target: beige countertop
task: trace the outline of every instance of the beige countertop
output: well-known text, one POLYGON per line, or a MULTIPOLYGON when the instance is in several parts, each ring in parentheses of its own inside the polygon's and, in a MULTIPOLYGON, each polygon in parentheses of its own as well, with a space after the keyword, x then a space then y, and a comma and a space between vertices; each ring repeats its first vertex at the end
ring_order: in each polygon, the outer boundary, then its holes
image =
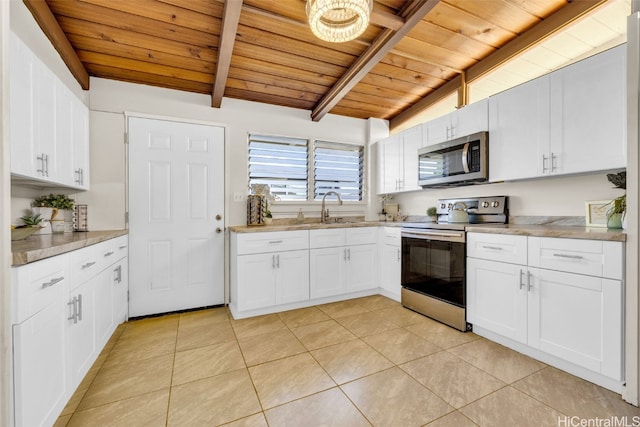
POLYGON ((465 228, 467 232, 520 235, 526 236, 547 237, 563 238, 584 239, 611 241, 618 241, 622 242, 626 241, 626 233, 622 230, 612 230, 604 228, 577 226, 541 225, 512 224, 500 225, 492 225, 485 224, 477 226, 470 225, 465 228))
POLYGON ((324 224, 319 222, 299 224, 280 224, 259 226, 229 226, 228 229, 233 232, 240 233, 264 232, 283 231, 310 230, 336 228, 372 227, 383 226, 387 224, 394 224, 401 227, 401 223, 390 223, 375 221, 356 221, 354 222, 341 222, 324 224))
POLYGON ((35 235, 23 240, 12 242, 12 266, 19 266, 61 254, 95 244, 124 235, 128 234, 128 230, 107 230, 103 231, 81 232, 54 234, 35 235))
MULTIPOLYGON (((626 242, 626 233, 622 230, 611 230, 604 228, 577 226, 554 225, 500 224, 472 224, 465 227, 466 231, 473 232, 520 235, 528 236, 585 239, 626 242)), ((371 227, 381 226, 390 227, 400 227, 404 224, 400 222, 358 221, 352 222, 323 224, 319 223, 269 225, 261 226, 229 226, 228 229, 233 232, 242 233, 282 231, 309 230, 332 228, 371 227)))

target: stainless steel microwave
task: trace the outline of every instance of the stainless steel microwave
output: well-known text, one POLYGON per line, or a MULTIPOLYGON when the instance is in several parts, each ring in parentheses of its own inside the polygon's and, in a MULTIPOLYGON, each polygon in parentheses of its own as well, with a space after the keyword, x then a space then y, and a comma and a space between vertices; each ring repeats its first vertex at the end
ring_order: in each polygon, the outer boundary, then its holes
POLYGON ((423 187, 450 187, 483 182, 488 180, 488 132, 477 133, 442 143, 425 147, 418 150, 418 182, 423 187))

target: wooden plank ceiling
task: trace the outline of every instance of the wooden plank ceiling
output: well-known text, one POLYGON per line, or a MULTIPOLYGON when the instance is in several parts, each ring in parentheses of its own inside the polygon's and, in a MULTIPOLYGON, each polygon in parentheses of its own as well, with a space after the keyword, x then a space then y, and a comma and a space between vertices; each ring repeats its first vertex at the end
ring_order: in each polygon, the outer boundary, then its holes
MULTIPOLYGON (((313 35, 306 23, 305 0, 23 0, 82 86, 88 90, 90 76, 119 80, 212 95, 212 107, 220 107, 222 96, 310 110, 312 120, 319 120, 327 113, 363 118, 375 117, 390 120, 393 128, 435 102, 485 74, 509 59, 601 5, 607 0, 423 0, 375 0, 371 22, 366 32, 358 40, 336 44, 321 41, 313 35)), ((464 91, 460 91, 460 105, 465 104, 464 91)))

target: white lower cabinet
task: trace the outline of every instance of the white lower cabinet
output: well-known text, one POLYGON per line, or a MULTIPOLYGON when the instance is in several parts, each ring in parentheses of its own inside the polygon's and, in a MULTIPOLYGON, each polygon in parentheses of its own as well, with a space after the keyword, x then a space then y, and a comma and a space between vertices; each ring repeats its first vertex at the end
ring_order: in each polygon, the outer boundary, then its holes
POLYGON ((343 228, 332 227, 317 230, 273 231, 249 233, 230 233, 230 310, 235 318, 240 318, 300 307, 314 303, 317 299, 328 298, 323 302, 339 300, 340 295, 362 296, 368 295, 378 288, 377 264, 378 260, 377 227, 365 227, 343 228))
POLYGON ((96 294, 93 282, 88 281, 80 286, 70 291, 67 304, 68 308, 66 317, 67 321, 67 346, 69 350, 69 355, 67 359, 69 376, 69 384, 71 389, 75 389, 89 370, 95 359, 96 349, 95 312, 95 296, 96 294))
POLYGON ((400 227, 380 227, 378 234, 378 263, 380 270, 380 278, 379 285, 384 295, 397 301, 400 301, 401 276, 402 258, 402 249, 401 245, 402 241, 400 227))
POLYGON ((94 362, 118 324, 125 320, 127 308, 126 296, 127 236, 122 236, 62 255, 12 268, 12 319, 14 404, 13 411, 14 426, 52 426, 67 402, 94 362))
POLYGON ((309 250, 299 250, 281 252, 246 255, 239 256, 237 261, 238 265, 237 273, 238 289, 236 305, 240 311, 267 307, 272 305, 303 301, 309 298, 308 272, 309 250))
POLYGON ((68 258, 64 254, 32 265, 12 268, 12 285, 13 302, 12 318, 14 406, 13 417, 15 426, 52 426, 71 395, 67 380, 67 365, 66 360, 69 354, 65 339, 66 330, 65 323, 65 299, 69 276, 68 258))
POLYGON ((309 280, 308 272, 309 268, 308 231, 299 231, 270 232, 262 233, 232 233, 230 246, 231 250, 231 293, 230 304, 233 312, 241 312, 272 307, 276 305, 309 300, 309 280))
POLYGON ((520 343, 557 359, 585 369, 599 375, 588 378, 610 388, 618 387, 623 379, 622 353, 623 343, 623 291, 622 287, 623 243, 619 242, 468 233, 467 284, 467 320, 474 325, 474 331, 481 334, 485 330, 511 340, 506 343, 520 343))
POLYGON ((315 230, 310 231, 310 298, 319 298, 333 296, 358 291, 372 289, 377 287, 377 229, 373 227, 315 230), (336 236, 333 240, 329 236, 336 236))

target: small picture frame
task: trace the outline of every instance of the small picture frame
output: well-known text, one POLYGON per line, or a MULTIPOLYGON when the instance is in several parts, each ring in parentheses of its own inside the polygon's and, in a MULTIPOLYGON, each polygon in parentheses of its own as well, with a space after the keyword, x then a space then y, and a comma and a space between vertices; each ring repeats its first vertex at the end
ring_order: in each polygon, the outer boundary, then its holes
POLYGON ((585 202, 585 221, 587 227, 607 227, 607 213, 610 207, 611 200, 601 200, 599 201, 589 201, 585 202))

